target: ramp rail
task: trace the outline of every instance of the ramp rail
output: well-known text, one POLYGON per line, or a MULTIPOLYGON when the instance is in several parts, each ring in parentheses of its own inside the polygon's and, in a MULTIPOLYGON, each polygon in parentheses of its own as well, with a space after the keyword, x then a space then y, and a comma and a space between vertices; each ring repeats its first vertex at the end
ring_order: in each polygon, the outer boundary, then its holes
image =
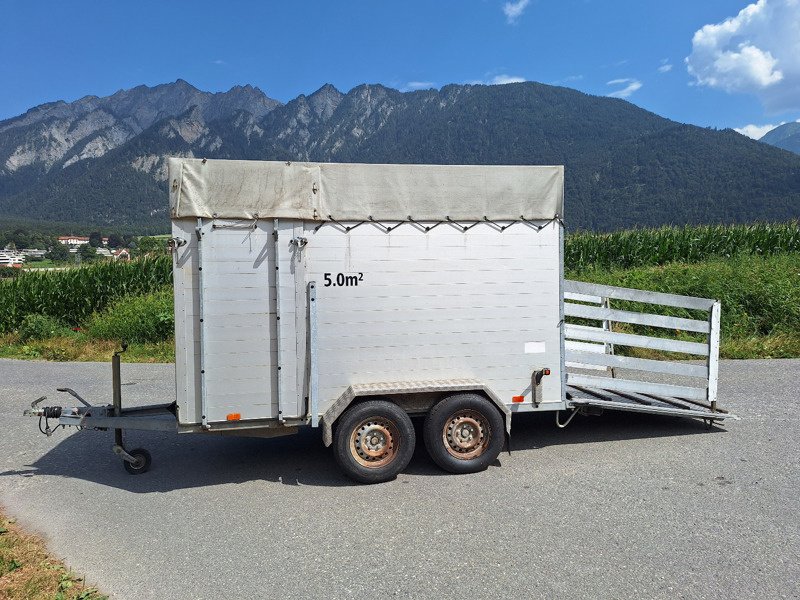
POLYGON ((566 323, 564 327, 567 374, 567 403, 575 408, 591 406, 624 410, 717 419, 735 416, 717 406, 717 393, 721 303, 715 300, 567 280, 564 286, 564 316, 600 324, 596 325, 566 323), (675 360, 666 360, 619 355, 614 352, 618 346, 640 348, 703 357, 704 364, 675 360), (667 336, 615 331, 614 323, 627 325, 628 330, 638 327, 656 328, 660 332, 670 332, 667 336), (705 318, 688 318, 664 314, 664 307, 684 309, 702 313, 705 318), (640 378, 639 374, 657 374, 657 379, 664 379, 663 375, 680 377, 681 383, 655 382, 640 378), (647 305, 647 312, 612 307, 612 301, 647 305), (689 341, 681 332, 704 334, 705 341, 689 341), (625 369, 625 378, 619 376, 619 369, 625 369))

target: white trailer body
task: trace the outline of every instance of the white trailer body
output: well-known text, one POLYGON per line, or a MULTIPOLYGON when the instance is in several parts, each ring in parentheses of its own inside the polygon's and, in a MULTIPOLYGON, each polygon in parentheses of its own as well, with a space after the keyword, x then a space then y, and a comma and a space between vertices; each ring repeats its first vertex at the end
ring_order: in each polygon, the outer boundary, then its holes
POLYGON ((175 250, 177 403, 180 425, 214 428, 238 422, 317 420, 353 386, 397 384, 412 387, 459 381, 479 381, 497 402, 515 411, 564 408, 562 329, 563 234, 560 221, 563 193, 562 167, 461 167, 361 165, 323 165, 185 160, 170 161, 170 178, 173 188, 173 237, 186 242, 175 250), (253 188, 264 189, 260 180, 291 179, 295 194, 322 206, 289 210, 290 217, 316 213, 316 219, 260 217, 247 196, 253 188), (217 183, 232 166, 248 182, 241 205, 230 198, 220 206, 181 186, 187 178, 206 194, 209 183, 196 184, 202 177, 229 191, 229 183, 217 183), (491 206, 502 193, 512 195, 513 207, 491 206), (345 216, 321 213, 346 202, 345 216), (532 386, 532 373, 547 368, 550 374, 532 386), (439 196, 452 198, 450 207, 430 206, 439 196), (351 204, 367 206, 352 214, 351 204), (187 216, 180 204, 191 206, 187 216), (350 197, 355 186, 359 198, 350 197))
POLYGON ((169 159, 169 174, 175 304, 176 402, 148 407, 122 408, 119 352, 113 357, 113 404, 92 405, 70 390, 83 406, 40 408, 38 399, 27 413, 44 420, 44 433, 53 433, 47 419, 58 419, 58 424, 116 431, 114 449, 132 474, 147 471, 151 458, 145 449, 125 450, 123 429, 145 429, 214 434, 271 436, 297 432, 300 425, 318 426, 344 472, 359 482, 383 482, 404 469, 412 455, 417 437, 409 415, 424 416, 423 441, 434 462, 446 470, 459 473, 480 471, 496 460, 510 431, 513 413, 552 411, 560 428, 578 414, 595 414, 610 409, 699 418, 711 424, 733 416, 716 403, 721 304, 713 300, 564 280, 563 166, 451 166, 331 164, 169 159), (702 363, 618 355, 619 345, 704 359, 702 363), (562 424, 559 411, 572 411, 562 424))
POLYGON ((245 421, 268 419, 305 419, 309 409, 311 364, 309 295, 315 282, 316 322, 316 366, 318 410, 321 415, 354 384, 471 379, 483 382, 502 401, 517 411, 533 408, 532 372, 549 367, 551 376, 542 379, 537 400, 546 408, 564 408, 561 358, 561 228, 557 222, 538 222, 542 230, 518 222, 501 233, 495 227, 481 224, 465 232, 447 225, 428 232, 406 223, 387 233, 370 224, 348 232, 329 222, 318 229, 313 223, 285 220, 243 225, 223 220, 205 220, 200 227, 203 242, 198 242, 196 220, 175 220, 172 234, 189 242, 178 250, 175 272, 177 397, 181 425, 227 423, 230 413, 245 421), (305 237, 307 244, 298 252, 291 240, 305 237))

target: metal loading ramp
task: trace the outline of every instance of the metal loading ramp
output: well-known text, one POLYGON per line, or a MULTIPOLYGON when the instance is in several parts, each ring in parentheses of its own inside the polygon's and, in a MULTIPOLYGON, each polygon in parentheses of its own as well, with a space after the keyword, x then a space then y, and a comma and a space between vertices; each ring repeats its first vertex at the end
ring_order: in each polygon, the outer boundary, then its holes
POLYGON ((576 409, 596 408, 717 420, 738 417, 717 406, 717 383, 720 328, 720 303, 714 300, 645 291, 565 280, 564 290, 566 391, 567 406, 576 409), (615 348, 619 346, 640 348, 704 359, 703 363, 695 361, 643 358, 617 355, 615 348), (674 315, 675 311, 681 314, 704 315, 701 319, 674 315), (636 327, 648 334, 629 333, 636 327), (641 306, 648 312, 638 312, 630 309, 641 306), (692 333, 691 341, 687 340, 686 332, 692 333), (668 382, 653 382, 654 378, 668 382), (705 341, 694 341, 703 336, 705 341))
POLYGON ((739 420, 736 416, 723 409, 718 408, 713 411, 708 407, 679 398, 640 393, 636 394, 607 390, 600 388, 589 388, 581 386, 567 386, 567 405, 572 408, 595 407, 605 409, 645 413, 689 417, 716 420, 730 418, 739 420))

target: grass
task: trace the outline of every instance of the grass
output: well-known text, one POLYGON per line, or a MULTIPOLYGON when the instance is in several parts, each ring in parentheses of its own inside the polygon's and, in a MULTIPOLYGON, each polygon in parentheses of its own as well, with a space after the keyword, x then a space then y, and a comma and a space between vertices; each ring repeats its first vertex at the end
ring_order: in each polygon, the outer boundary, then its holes
POLYGON ((51 600, 102 600, 108 598, 95 589, 87 586, 84 579, 66 568, 64 564, 49 555, 42 540, 36 536, 24 532, 12 519, 8 519, 0 512, 0 599, 51 600))
POLYGON ((173 293, 171 287, 165 287, 151 293, 125 297, 111 304, 103 310, 92 315, 86 323, 86 331, 92 338, 124 340, 131 342, 156 342, 168 339, 174 334, 174 316, 173 293))
POLYGON ((48 259, 44 259, 39 261, 26 261, 23 268, 27 270, 30 269, 34 270, 38 269, 60 267, 66 266, 64 263, 58 263, 52 260, 48 259))
MULTIPOLYGON (((673 263, 662 266, 607 270, 599 268, 567 273, 568 278, 610 285, 719 299, 722 303, 722 337, 720 355, 724 358, 781 358, 800 357, 800 256, 800 252, 771 256, 754 256, 740 255, 725 259, 718 258, 692 264, 673 263)), ((618 325, 616 330, 655 335, 664 331, 618 325)), ((682 309, 671 309, 670 315, 699 319, 700 313, 682 309)), ((614 308, 634 310, 649 310, 635 303, 615 302, 614 308)), ((704 341, 704 336, 682 334, 686 340, 704 341)), ((642 356, 654 354, 636 350, 629 353, 642 356)))
MULTIPOLYGON (((116 340, 108 340, 92 338, 84 334, 55 337, 39 340, 22 341, 17 333, 0 335, 0 358, 58 361, 93 362, 109 362, 114 351, 120 350, 120 342, 116 340)), ((121 355, 123 362, 150 363, 162 363, 175 362, 174 343, 171 337, 158 342, 139 343, 135 342, 129 343, 127 351, 121 355)))

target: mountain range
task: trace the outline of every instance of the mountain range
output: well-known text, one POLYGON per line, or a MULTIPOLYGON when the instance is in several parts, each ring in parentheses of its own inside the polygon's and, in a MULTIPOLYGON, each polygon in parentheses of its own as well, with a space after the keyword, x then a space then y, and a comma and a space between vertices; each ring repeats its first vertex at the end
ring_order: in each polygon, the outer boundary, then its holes
POLYGON ((759 141, 799 154, 800 154, 800 122, 789 122, 781 125, 771 130, 759 139, 759 141))
POLYGON ((620 99, 591 96, 572 89, 529 82, 497 86, 454 85, 405 93, 379 85, 361 85, 344 94, 330 85, 282 104, 248 84, 220 93, 202 92, 181 79, 173 83, 120 91, 108 97, 89 96, 70 103, 60 101, 38 106, 15 118, 0 121, 0 210, 6 217, 84 223, 109 229, 120 226, 165 231, 168 225, 165 156, 335 162, 474 164, 563 164, 566 168, 566 222, 571 229, 611 230, 625 227, 670 224, 783 220, 800 216, 800 155, 754 141, 731 130, 717 130, 676 123, 620 99))

